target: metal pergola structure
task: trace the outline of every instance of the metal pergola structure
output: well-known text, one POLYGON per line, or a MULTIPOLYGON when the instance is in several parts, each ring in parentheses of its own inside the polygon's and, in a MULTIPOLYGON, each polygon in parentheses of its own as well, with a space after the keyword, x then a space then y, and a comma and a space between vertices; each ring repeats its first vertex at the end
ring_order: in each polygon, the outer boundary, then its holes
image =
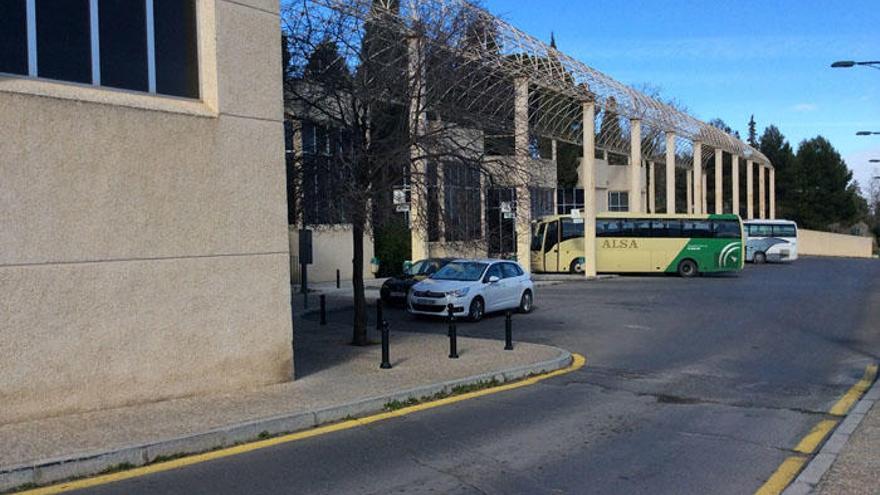
MULTIPOLYGON (((535 90, 530 93, 530 131, 543 137, 580 144, 581 101, 594 101, 596 106, 597 148, 629 155, 629 123, 634 120, 640 121, 642 128, 642 155, 645 160, 662 161, 666 146, 665 133, 674 133, 676 137, 676 162, 678 167, 689 167, 694 142, 770 167, 770 162, 761 152, 741 140, 674 107, 624 84, 539 40, 483 9, 463 0, 308 0, 316 5, 350 17, 353 24, 383 24, 391 32, 404 30, 403 36, 419 36, 430 53, 441 53, 458 61, 462 76, 455 81, 444 78, 442 88, 435 87, 434 94, 458 92, 469 96, 458 100, 466 109, 480 114, 484 120, 493 122, 496 129, 512 125, 512 81, 525 78, 535 90), (614 127, 602 124, 607 119, 619 119, 615 135, 603 135, 604 130, 614 127), (456 29, 456 24, 467 23, 480 29, 456 29)), ((431 85, 430 65, 425 80, 431 85)))

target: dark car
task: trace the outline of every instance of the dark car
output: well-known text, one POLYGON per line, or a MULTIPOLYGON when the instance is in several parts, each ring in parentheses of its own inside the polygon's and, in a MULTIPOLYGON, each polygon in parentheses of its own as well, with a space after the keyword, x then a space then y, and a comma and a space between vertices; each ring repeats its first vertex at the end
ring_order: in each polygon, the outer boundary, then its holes
POLYGON ((401 304, 405 303, 409 289, 418 282, 428 277, 453 260, 455 258, 431 258, 418 261, 409 267, 401 277, 392 277, 385 281, 380 290, 380 294, 381 298, 384 303, 394 303, 401 304))

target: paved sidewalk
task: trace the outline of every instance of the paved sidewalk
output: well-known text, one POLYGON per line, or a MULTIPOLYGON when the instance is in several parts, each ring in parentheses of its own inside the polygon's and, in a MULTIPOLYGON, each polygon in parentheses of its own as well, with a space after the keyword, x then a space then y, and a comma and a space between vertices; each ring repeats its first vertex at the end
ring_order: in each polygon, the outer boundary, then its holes
POLYGON ((505 381, 524 377, 530 374, 563 368, 571 362, 571 354, 559 348, 518 342, 514 351, 503 351, 503 341, 459 338, 459 360, 448 360, 448 341, 446 336, 404 331, 392 331, 391 359, 394 369, 380 371, 380 346, 358 348, 350 345, 350 327, 346 325, 322 325, 296 318, 295 323, 296 381, 235 393, 187 398, 0 426, 0 492, 27 483, 43 484, 72 477, 93 474, 120 464, 142 465, 159 457, 203 451, 255 439, 262 435, 292 431, 381 410, 387 402, 430 396, 457 386, 495 379, 505 381))
MULTIPOLYGON (((832 465, 813 492, 821 495, 856 494, 874 495, 880 493, 880 406, 877 405, 880 400, 880 382, 863 398, 863 409, 870 407, 859 425, 852 434, 832 465)), ((860 413, 858 405, 851 414, 860 413)))

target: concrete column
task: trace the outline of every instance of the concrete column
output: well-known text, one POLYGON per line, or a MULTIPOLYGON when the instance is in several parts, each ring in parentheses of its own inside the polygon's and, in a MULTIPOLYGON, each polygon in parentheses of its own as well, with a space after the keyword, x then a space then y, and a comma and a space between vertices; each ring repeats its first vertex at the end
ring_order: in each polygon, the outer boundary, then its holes
MULTIPOLYGON (((427 258, 429 254, 427 227, 427 162, 420 148, 418 139, 414 137, 410 152, 410 206, 411 260, 415 261, 427 258)), ((408 79, 414 86, 410 103, 409 112, 410 130, 416 136, 425 133, 426 117, 423 106, 425 92, 424 79, 424 66, 421 62, 421 40, 417 37, 410 37, 408 41, 408 79)))
POLYGON ((754 168, 753 170, 754 162, 751 160, 747 160, 747 165, 746 169, 747 175, 746 187, 747 203, 747 219, 754 219, 754 168))
POLYGON ((675 134, 672 132, 666 132, 666 153, 665 160, 666 182, 666 214, 675 214, 675 193, 676 189, 675 166, 675 134))
POLYGON ((629 211, 634 212, 641 212, 641 165, 642 161, 641 154, 641 121, 637 119, 631 119, 631 154, 629 170, 630 175, 629 202, 629 211))
POLYGON ((759 182, 759 219, 766 219, 766 194, 765 171, 765 166, 762 164, 758 164, 759 182))
POLYGON ((656 199, 655 196, 656 192, 655 178, 656 180, 655 171, 655 165, 653 161, 648 161, 648 179, 649 183, 648 196, 648 212, 654 214, 656 207, 656 199))
POLYGON ((582 141, 582 150, 583 156, 581 161, 579 173, 584 190, 584 200, 585 204, 583 214, 585 223, 584 234, 585 261, 584 270, 585 276, 589 278, 596 277, 596 203, 595 150, 595 102, 584 102, 582 105, 583 115, 582 130, 583 134, 582 141))
POLYGON ((521 172, 525 170, 530 159, 529 152, 529 103, 529 82, 527 78, 517 78, 514 82, 515 89, 514 102, 514 140, 517 175, 516 180, 516 188, 517 192, 515 228, 516 230, 517 260, 526 272, 531 272, 531 228, 530 195, 527 182, 521 172))
POLYGON ((708 214, 708 197, 707 193, 708 183, 708 173, 702 173, 701 188, 701 214, 708 214))
POLYGON ((740 214, 739 187, 739 156, 734 154, 732 157, 732 171, 731 175, 732 185, 732 207, 733 213, 738 215, 740 214))
POLYGON ((686 204, 687 202, 686 211, 687 214, 693 214, 695 209, 694 208, 693 170, 689 168, 686 172, 686 204))
POLYGON ((776 193, 775 186, 775 168, 771 167, 769 170, 769 219, 776 219, 776 210, 775 197, 776 193))
POLYGON ((704 213, 702 200, 704 188, 702 166, 702 143, 698 141, 694 141, 693 146, 693 156, 694 162, 693 166, 694 184, 694 214, 700 214, 704 213))
POLYGON ((720 149, 715 149, 715 166, 714 190, 715 206, 714 213, 719 214, 723 213, 723 151, 720 149))

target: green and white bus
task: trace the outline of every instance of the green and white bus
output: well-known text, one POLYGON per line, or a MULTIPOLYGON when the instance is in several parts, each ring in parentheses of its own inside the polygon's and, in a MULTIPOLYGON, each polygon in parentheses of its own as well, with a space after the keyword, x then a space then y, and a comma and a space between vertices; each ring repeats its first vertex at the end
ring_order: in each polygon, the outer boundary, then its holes
MULTIPOLYGON (((712 273, 738 271, 742 269, 744 260, 743 223, 738 215, 730 214, 708 215, 674 215, 631 213, 604 213, 596 216, 596 253, 597 272, 612 273, 677 273, 684 277, 691 277, 701 273, 712 273)), ((533 273, 561 272, 582 273, 584 268, 584 217, 568 215, 557 215, 539 219, 534 224, 531 251, 533 273)))

